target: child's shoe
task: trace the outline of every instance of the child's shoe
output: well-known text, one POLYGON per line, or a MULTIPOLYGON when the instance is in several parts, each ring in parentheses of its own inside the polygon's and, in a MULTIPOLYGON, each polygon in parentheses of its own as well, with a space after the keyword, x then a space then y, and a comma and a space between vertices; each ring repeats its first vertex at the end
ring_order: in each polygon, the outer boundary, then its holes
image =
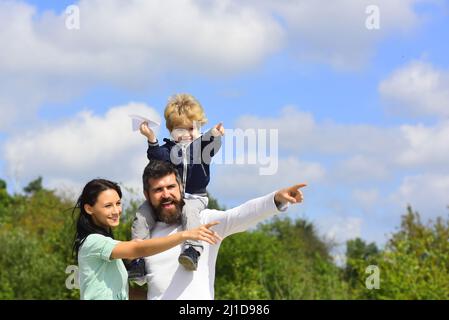
POLYGON ((178 259, 179 263, 184 266, 184 268, 190 271, 194 271, 197 270, 198 260, 200 254, 193 246, 189 246, 181 253, 178 259))
POLYGON ((131 279, 138 279, 144 277, 146 273, 145 270, 145 262, 143 258, 139 258, 131 261, 124 260, 126 269, 127 269, 128 273, 128 278, 131 279))

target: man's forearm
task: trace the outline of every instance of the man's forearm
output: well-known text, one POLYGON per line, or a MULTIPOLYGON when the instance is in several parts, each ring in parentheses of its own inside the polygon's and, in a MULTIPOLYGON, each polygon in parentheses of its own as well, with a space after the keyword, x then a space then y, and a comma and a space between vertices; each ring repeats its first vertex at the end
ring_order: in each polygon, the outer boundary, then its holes
MULTIPOLYGON (((274 198, 275 192, 249 201, 237 207, 224 212, 225 228, 223 236, 227 236, 234 233, 245 231, 252 227, 254 227, 259 223, 281 212, 275 203, 274 198)), ((281 203, 280 209, 285 210, 281 203)))

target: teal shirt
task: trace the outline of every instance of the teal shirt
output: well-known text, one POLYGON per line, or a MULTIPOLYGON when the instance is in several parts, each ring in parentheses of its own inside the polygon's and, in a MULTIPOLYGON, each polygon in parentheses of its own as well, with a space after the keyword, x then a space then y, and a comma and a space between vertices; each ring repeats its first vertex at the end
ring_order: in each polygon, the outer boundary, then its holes
POLYGON ((128 273, 121 259, 110 259, 111 254, 114 247, 119 241, 113 239, 99 234, 91 234, 86 238, 79 251, 78 257, 80 288, 80 296, 82 300, 128 300, 128 273))

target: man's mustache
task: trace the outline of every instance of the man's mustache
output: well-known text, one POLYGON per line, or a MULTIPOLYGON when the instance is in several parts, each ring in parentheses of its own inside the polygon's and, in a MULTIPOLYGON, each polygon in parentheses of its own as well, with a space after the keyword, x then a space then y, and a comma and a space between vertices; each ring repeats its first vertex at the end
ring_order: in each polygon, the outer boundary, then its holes
POLYGON ((175 203, 179 203, 179 201, 172 197, 169 197, 165 198, 161 198, 160 202, 158 203, 161 204, 166 202, 170 202, 173 201, 175 203))
POLYGON ((181 222, 181 215, 182 207, 184 206, 184 202, 182 198, 178 200, 175 198, 171 197, 167 197, 165 198, 161 198, 158 204, 154 206, 151 203, 151 207, 152 207, 156 217, 158 221, 160 221, 164 222, 168 224, 172 224, 181 222), (172 202, 175 207, 175 211, 174 211, 170 213, 165 210, 164 209, 162 203, 164 203, 165 202, 172 202))

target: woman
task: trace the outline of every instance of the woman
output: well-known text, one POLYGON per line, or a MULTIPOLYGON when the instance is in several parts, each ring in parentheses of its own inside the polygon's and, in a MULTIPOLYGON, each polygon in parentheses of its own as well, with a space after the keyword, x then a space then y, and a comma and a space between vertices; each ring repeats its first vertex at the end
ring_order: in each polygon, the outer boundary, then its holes
POLYGON ((209 228, 219 223, 217 222, 209 223, 198 228, 176 233, 162 238, 134 241, 126 241, 122 242, 114 240, 111 229, 119 225, 122 210, 121 205, 121 199, 122 195, 120 187, 115 183, 104 179, 96 179, 89 182, 85 187, 75 206, 80 212, 77 222, 76 234, 73 248, 76 253, 79 269, 81 299, 128 300, 128 276, 127 271, 121 259, 133 259, 156 254, 180 244, 186 240, 198 240, 205 241, 211 244, 216 244, 220 237, 209 228))

